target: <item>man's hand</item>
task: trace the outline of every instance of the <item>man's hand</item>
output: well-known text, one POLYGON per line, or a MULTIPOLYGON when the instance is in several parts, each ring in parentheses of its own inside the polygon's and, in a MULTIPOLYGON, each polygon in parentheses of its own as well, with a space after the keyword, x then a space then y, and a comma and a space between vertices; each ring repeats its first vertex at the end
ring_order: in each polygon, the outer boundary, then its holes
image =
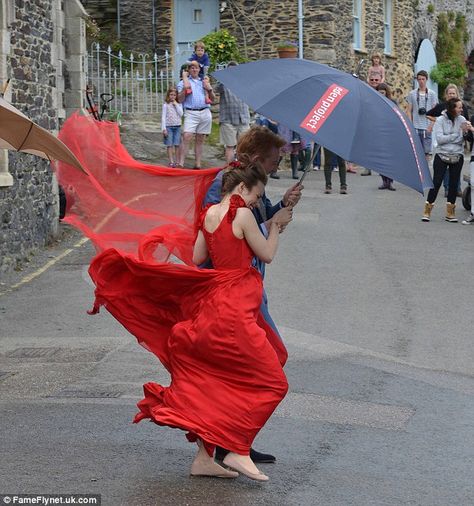
POLYGON ((297 183, 289 188, 285 194, 282 199, 283 205, 286 207, 291 206, 289 207, 294 207, 299 201, 301 197, 304 186, 297 183))
POLYGON ((273 216, 270 221, 276 223, 279 227, 281 233, 292 220, 293 211, 291 207, 285 207, 276 212, 273 216))

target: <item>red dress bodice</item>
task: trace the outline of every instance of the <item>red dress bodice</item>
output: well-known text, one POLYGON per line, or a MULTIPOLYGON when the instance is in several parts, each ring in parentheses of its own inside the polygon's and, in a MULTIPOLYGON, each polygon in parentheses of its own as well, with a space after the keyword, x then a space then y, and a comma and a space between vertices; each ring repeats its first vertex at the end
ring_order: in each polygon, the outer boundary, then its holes
POLYGON ((200 227, 203 233, 208 247, 209 253, 213 266, 216 270, 239 269, 246 269, 250 267, 254 255, 246 240, 237 238, 234 234, 232 225, 238 209, 247 206, 241 197, 235 194, 231 198, 229 209, 216 229, 212 232, 207 231, 204 225, 206 215, 208 210, 212 205, 208 206, 203 210, 200 222, 200 227))

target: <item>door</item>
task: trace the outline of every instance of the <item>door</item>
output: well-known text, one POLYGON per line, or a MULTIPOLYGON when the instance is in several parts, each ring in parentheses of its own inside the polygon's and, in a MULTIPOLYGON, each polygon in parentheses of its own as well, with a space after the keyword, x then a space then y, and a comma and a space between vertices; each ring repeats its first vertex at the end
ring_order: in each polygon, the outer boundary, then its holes
POLYGON ((181 66, 190 56, 194 50, 194 42, 211 32, 219 29, 219 0, 175 0, 174 4, 175 34, 176 50, 178 51, 175 58, 175 71, 176 81, 178 81, 179 71, 181 66))
MULTIPOLYGON (((417 52, 416 57, 414 77, 414 84, 413 89, 416 89, 417 87, 416 75, 418 71, 424 70, 430 74, 431 70, 437 63, 435 51, 433 45, 429 39, 424 39, 420 44, 417 52)), ((434 91, 438 96, 438 85, 433 81, 430 78, 427 83, 428 88, 434 91)))

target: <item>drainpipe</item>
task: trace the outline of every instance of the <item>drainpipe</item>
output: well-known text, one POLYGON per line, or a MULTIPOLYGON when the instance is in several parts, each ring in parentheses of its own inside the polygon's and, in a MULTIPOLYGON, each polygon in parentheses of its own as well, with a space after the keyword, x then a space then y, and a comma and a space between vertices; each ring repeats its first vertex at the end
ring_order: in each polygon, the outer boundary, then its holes
POLYGON ((155 0, 152 0, 152 42, 153 50, 156 51, 156 9, 155 0))
POLYGON ((121 38, 121 27, 120 8, 120 0, 117 0, 117 8, 116 6, 117 12, 117 39, 120 40, 121 38))
POLYGON ((299 58, 303 60, 303 21, 304 17, 303 12, 303 0, 298 0, 298 31, 299 53, 299 58))

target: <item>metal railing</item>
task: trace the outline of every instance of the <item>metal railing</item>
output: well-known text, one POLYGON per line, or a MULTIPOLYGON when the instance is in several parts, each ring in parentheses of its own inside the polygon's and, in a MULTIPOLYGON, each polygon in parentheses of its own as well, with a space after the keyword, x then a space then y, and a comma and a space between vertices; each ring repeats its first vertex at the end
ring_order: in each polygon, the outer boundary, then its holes
MULTIPOLYGON (((172 59, 167 49, 164 57, 158 58, 156 53, 151 56, 146 53, 131 54, 126 58, 120 49, 117 55, 113 53, 110 46, 104 49, 97 43, 92 43, 90 52, 86 55, 85 73, 88 85, 92 86, 95 103, 100 103, 100 95, 104 93, 114 95, 114 100, 110 103, 111 108, 124 114, 150 114, 160 112, 164 97, 168 88, 176 83, 172 59)), ((194 48, 189 44, 185 50, 176 50, 175 58, 187 53, 192 54, 194 48)))

